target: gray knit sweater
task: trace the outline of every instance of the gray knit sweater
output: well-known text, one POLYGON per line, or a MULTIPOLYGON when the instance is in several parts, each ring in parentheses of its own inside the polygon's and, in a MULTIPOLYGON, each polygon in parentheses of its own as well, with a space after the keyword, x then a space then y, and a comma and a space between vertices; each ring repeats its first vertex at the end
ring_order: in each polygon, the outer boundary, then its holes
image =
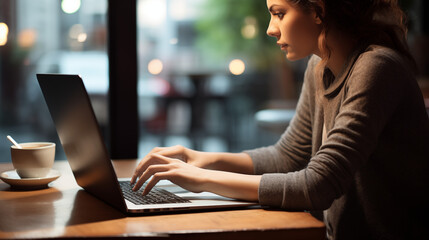
POLYGON ((321 59, 313 55, 309 61, 295 117, 279 141, 272 146, 246 151, 252 158, 256 174, 263 174, 259 190, 259 200, 261 204, 291 210, 324 210, 323 216, 327 229, 327 236, 331 239, 416 239, 428 233, 428 225, 429 185, 429 122, 420 90, 407 60, 395 51, 384 47, 373 45, 357 51, 349 58, 341 73, 335 78, 329 70, 325 70, 323 84, 317 82, 315 74, 315 66, 321 59))

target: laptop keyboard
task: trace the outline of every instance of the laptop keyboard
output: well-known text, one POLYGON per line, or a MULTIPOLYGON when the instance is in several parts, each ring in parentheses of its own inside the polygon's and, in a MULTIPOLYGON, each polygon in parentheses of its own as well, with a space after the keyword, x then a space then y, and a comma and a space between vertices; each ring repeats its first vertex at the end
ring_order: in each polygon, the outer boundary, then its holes
POLYGON ((124 197, 131 202, 137 205, 152 204, 178 203, 187 203, 191 201, 180 197, 175 194, 163 189, 154 187, 147 195, 143 196, 142 192, 145 186, 145 184, 142 188, 135 192, 132 190, 133 186, 127 181, 120 181, 119 183, 123 193, 124 197))

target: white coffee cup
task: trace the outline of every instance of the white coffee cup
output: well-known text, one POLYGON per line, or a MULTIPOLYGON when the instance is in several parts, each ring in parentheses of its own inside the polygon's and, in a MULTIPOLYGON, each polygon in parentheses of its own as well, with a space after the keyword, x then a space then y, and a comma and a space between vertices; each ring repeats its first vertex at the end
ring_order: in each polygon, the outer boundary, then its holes
POLYGON ((18 175, 22 178, 42 178, 46 176, 50 171, 54 163, 55 157, 55 143, 47 142, 30 142, 28 143, 22 143, 18 144, 23 148, 19 148, 13 145, 11 147, 11 156, 13 165, 16 170, 18 175))

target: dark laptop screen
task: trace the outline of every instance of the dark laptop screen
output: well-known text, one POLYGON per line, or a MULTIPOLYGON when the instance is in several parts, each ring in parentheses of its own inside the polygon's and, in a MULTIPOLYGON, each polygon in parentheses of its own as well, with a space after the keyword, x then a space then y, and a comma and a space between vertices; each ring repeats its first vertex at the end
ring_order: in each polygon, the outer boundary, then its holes
POLYGON ((105 145, 88 95, 84 86, 82 79, 77 75, 37 74, 39 83, 62 145, 77 182, 82 187, 89 192, 99 198, 124 211, 126 209, 122 194, 118 184, 116 175, 113 168, 105 145))

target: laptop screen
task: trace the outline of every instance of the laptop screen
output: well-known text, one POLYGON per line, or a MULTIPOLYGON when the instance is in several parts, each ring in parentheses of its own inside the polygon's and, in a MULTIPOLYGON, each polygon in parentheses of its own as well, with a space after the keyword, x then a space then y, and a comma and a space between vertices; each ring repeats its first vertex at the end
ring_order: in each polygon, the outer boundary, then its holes
POLYGON ((75 177, 78 184, 93 195, 124 211, 126 208, 118 182, 106 147, 103 140, 90 100, 81 78, 77 75, 36 74, 47 105, 56 128, 58 135, 75 177))

